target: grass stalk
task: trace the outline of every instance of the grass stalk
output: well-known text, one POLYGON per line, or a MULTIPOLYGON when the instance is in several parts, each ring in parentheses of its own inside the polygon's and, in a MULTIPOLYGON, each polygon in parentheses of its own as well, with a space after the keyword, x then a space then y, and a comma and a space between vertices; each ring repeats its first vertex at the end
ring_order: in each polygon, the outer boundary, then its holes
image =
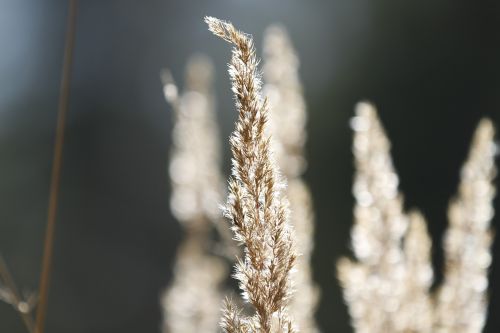
POLYGON ((57 124, 50 189, 47 223, 43 251, 42 267, 39 285, 39 301, 36 318, 36 333, 43 333, 46 319, 53 255, 53 247, 55 235, 55 231, 60 183, 65 129, 70 91, 71 68, 72 66, 76 25, 77 7, 77 0, 70 0, 69 3, 67 27, 66 36, 60 93, 57 124))

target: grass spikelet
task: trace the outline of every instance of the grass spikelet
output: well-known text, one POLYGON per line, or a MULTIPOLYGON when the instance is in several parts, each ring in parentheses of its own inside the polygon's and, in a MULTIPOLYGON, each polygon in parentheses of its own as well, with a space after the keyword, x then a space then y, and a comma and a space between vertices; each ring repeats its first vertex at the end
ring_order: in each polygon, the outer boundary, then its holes
MULTIPOLYGON (((268 112, 267 100, 261 98, 261 82, 258 73, 258 63, 251 37, 235 29, 232 24, 208 16, 205 20, 211 32, 234 45, 229 71, 238 112, 236 127, 230 139, 233 161, 232 177, 229 182, 229 194, 224 213, 231 221, 235 239, 244 246, 244 255, 236 266, 235 276, 242 290, 244 299, 256 310, 252 317, 241 316, 229 301, 223 310, 223 318, 236 318, 232 322, 244 323, 239 332, 256 332, 263 333, 280 332, 284 333, 293 331, 292 321, 287 314, 287 307, 291 292, 290 272, 295 264, 296 257, 292 231, 288 221, 288 203, 283 193, 284 185, 271 155, 270 140, 265 132, 268 112)), ((224 332, 232 332, 229 328, 234 326, 223 325, 224 332)))

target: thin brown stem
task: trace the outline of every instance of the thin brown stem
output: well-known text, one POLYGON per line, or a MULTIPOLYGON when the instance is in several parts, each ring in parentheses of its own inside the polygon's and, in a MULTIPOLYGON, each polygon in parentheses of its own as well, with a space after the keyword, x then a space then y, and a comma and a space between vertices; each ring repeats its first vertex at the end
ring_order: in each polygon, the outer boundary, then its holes
POLYGON ((53 248, 58 198, 60 183, 64 137, 70 90, 71 67, 72 67, 74 45, 76 25, 77 0, 70 0, 69 5, 66 38, 61 82, 57 124, 51 180, 47 224, 44 245, 41 276, 39 286, 39 302, 36 319, 36 333, 43 333, 47 311, 48 297, 50 282, 50 277, 53 254, 53 248))
POLYGON ((24 302, 20 294, 12 276, 9 270, 5 260, 0 253, 0 278, 3 282, 10 293, 12 300, 11 304, 16 310, 20 315, 27 329, 30 333, 34 332, 34 322, 29 311, 29 307, 25 301, 24 302))

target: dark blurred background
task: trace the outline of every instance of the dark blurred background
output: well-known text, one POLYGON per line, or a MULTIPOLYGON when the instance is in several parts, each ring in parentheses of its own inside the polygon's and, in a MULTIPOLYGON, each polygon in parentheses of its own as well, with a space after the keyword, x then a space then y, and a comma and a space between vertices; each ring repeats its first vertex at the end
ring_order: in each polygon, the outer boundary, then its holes
MULTIPOLYGON (((171 108, 164 101, 159 75, 160 68, 170 67, 181 85, 186 58, 194 52, 204 52, 215 60, 217 71, 218 117, 224 139, 229 135, 236 117, 225 64, 230 56, 230 47, 208 33, 202 17, 208 15, 230 20, 245 31, 253 34, 259 48, 265 27, 279 21, 287 27, 301 59, 301 70, 309 111, 308 170, 306 176, 314 194, 317 223, 314 275, 323 292, 317 319, 325 332, 350 332, 348 315, 333 271, 337 257, 348 253, 349 230, 353 219, 351 133, 348 124, 357 100, 370 99, 378 106, 381 118, 393 143, 393 156, 408 207, 419 207, 427 216, 434 243, 434 263, 439 272, 442 261, 440 242, 447 222, 446 205, 457 189, 458 177, 474 129, 480 117, 489 116, 500 127, 500 6, 497 1, 421 0, 400 1, 202 0, 184 1, 160 0, 81 0, 79 4, 70 108, 65 148, 47 333, 159 332, 161 317, 158 294, 171 280, 174 255, 183 233, 169 211, 169 183, 166 172, 172 124, 171 108)), ((0 0, 0 251, 4 254, 19 285, 31 290, 37 288, 46 215, 68 2, 60 0, 0 0)), ((490 279, 490 314, 485 332, 500 332, 500 287, 500 247, 496 241, 490 279)), ((22 323, 10 306, 0 303, 0 332, 25 332, 22 323)), ((226 175, 229 169, 229 148, 224 146, 226 175)), ((499 229, 499 217, 494 217, 493 226, 499 229)))

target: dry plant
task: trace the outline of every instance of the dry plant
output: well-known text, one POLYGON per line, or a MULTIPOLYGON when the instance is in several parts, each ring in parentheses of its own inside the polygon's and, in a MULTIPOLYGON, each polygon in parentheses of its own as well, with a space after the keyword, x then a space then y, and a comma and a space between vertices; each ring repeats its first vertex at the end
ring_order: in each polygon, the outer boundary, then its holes
MULTIPOLYGON (((412 288, 408 283, 409 272, 406 268, 405 253, 402 244, 410 220, 403 210, 402 198, 398 190, 398 178, 395 172, 390 155, 390 144, 372 106, 368 104, 362 103, 357 106, 356 115, 352 123, 355 130, 354 149, 356 174, 353 191, 356 201, 356 206, 354 211, 355 221, 352 231, 352 242, 353 250, 358 262, 342 259, 339 263, 339 276, 356 331, 362 333, 381 332, 405 332, 412 329, 405 319, 407 315, 402 311, 398 311, 412 288)), ((425 295, 432 279, 431 270, 421 267, 425 272, 422 276, 422 281, 414 281, 423 285, 417 293, 425 295)), ((423 325, 428 322, 424 312, 420 321, 423 325)), ((428 250, 417 255, 428 256, 428 250)))
POLYGON ((475 135, 469 157, 462 171, 458 197, 450 205, 450 223, 445 240, 446 268, 444 282, 435 296, 429 290, 433 280, 431 257, 431 241, 422 215, 417 212, 404 213, 401 195, 398 191, 398 177, 394 170, 390 154, 390 145, 373 106, 367 103, 359 103, 352 124, 355 134, 353 151, 355 156, 356 173, 353 191, 356 200, 355 221, 352 231, 352 246, 357 262, 344 258, 338 262, 338 273, 356 332, 363 333, 421 332, 466 333, 477 333, 482 330, 486 313, 487 269, 491 261, 490 247, 491 239, 489 224, 493 215, 492 200, 494 193, 492 182, 495 172, 494 161, 493 126, 489 120, 482 120, 475 135))
POLYGON ((69 109, 70 88, 71 78, 71 69, 73 62, 73 58, 76 30, 77 9, 78 0, 68 0, 68 11, 67 26, 62 73, 60 87, 60 91, 54 148, 53 162, 52 166, 46 229, 43 250, 42 263, 39 286, 39 300, 36 313, 36 333, 44 333, 45 329, 45 323, 48 310, 48 302, 51 277, 54 244, 61 176, 63 156, 64 140, 66 129, 66 120, 69 109))
POLYGON ((211 232, 214 226, 227 231, 227 227, 221 228, 222 220, 217 206, 222 198, 223 184, 220 172, 220 148, 218 142, 218 132, 216 123, 212 87, 213 67, 206 57, 196 56, 188 62, 186 74, 186 91, 178 97, 178 90, 169 71, 162 72, 165 97, 172 107, 174 112, 173 148, 171 155, 169 171, 172 185, 171 206, 172 212, 185 230, 185 238, 179 249, 175 266, 175 275, 173 283, 164 294, 162 302, 164 309, 164 332, 180 332, 184 333, 207 332, 217 332, 222 300, 221 285, 227 275, 225 264, 221 258, 210 253, 213 246, 211 232))
POLYGON ((496 174, 494 159, 496 148, 494 142, 494 128, 491 121, 484 119, 480 123, 474 137, 468 159, 462 169, 460 183, 457 197, 451 202, 448 213, 450 224, 444 239, 445 263, 445 270, 444 281, 436 296, 436 314, 435 323, 436 331, 444 333, 472 333, 481 332, 485 322, 487 311, 486 293, 488 288, 488 269, 492 260, 490 249, 493 237, 490 225, 494 212, 492 201, 495 194, 495 188, 492 181, 496 174))
POLYGON ((233 175, 229 181, 229 195, 224 211, 231 222, 235 238, 244 248, 244 254, 235 267, 235 276, 243 293, 243 297, 253 308, 255 313, 249 316, 245 315, 229 300, 225 301, 221 325, 224 332, 286 333, 296 331, 287 310, 292 288, 290 274, 296 259, 292 229, 288 221, 288 203, 283 193, 284 185, 271 154, 270 139, 266 133, 266 126, 268 111, 267 101, 261 97, 261 83, 257 68, 258 62, 251 37, 235 29, 232 24, 210 17, 204 19, 214 34, 234 45, 229 71, 235 96, 238 113, 236 128, 230 139, 232 154, 233 175))
POLYGON ((34 293, 30 293, 27 297, 23 297, 19 291, 19 290, 2 255, 0 255, 0 300, 12 306, 19 314, 28 332, 32 333, 34 332, 35 324, 32 315, 33 310, 36 304, 36 297, 34 293))
POLYGON ((31 293, 24 297, 20 294, 13 278, 3 257, 0 254, 0 300, 10 304, 19 313, 29 333, 45 333, 45 324, 48 308, 48 300, 50 287, 57 213, 63 155, 63 150, 66 127, 66 119, 69 108, 71 73, 75 40, 77 9, 77 0, 69 0, 67 24, 59 98, 55 139, 51 175, 46 229, 43 247, 43 253, 38 291, 38 295, 31 293), (36 306, 36 322, 32 317, 32 313, 36 306))
POLYGON ((264 37, 264 64, 263 69, 264 83, 264 92, 269 98, 270 109, 268 127, 273 139, 272 146, 276 160, 288 184, 286 191, 286 195, 290 202, 291 216, 290 221, 295 230, 296 240, 296 247, 300 255, 297 259, 296 270, 292 275, 294 285, 300 286, 294 294, 289 305, 290 314, 301 331, 313 333, 319 331, 315 322, 314 315, 318 300, 319 290, 313 281, 310 261, 314 243, 314 217, 311 194, 308 187, 301 177, 306 167, 306 161, 304 157, 304 146, 306 139, 306 123, 307 119, 306 106, 298 73, 299 67, 299 61, 284 26, 272 26, 266 30, 264 37))

